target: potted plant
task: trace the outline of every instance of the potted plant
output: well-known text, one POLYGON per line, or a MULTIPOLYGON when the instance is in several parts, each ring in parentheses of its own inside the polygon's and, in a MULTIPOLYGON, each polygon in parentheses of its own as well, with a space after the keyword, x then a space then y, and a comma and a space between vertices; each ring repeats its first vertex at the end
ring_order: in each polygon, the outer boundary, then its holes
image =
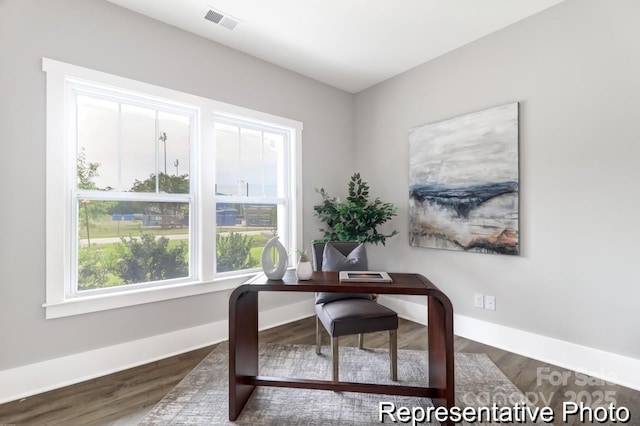
POLYGON ((381 242, 384 246, 387 239, 399 233, 395 230, 388 234, 384 234, 378 231, 378 227, 397 215, 397 209, 392 203, 384 203, 378 198, 370 202, 369 197, 369 185, 362 180, 359 173, 354 173, 348 185, 348 196, 344 202, 337 197, 331 197, 323 188, 315 189, 323 198, 322 204, 314 206, 315 215, 327 226, 320 229, 324 234, 323 238, 317 240, 318 242, 339 241, 354 241, 377 244, 381 242))

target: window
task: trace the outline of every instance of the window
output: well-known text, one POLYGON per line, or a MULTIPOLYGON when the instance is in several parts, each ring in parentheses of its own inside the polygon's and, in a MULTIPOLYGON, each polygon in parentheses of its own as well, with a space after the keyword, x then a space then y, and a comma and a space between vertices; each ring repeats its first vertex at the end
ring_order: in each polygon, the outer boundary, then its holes
POLYGON ((68 85, 70 144, 75 147, 76 169, 76 181, 72 188, 71 229, 77 237, 72 243, 71 265, 69 296, 110 291, 121 291, 123 286, 139 286, 189 280, 192 276, 191 243, 189 212, 193 210, 190 180, 191 136, 195 134, 197 110, 149 100, 141 97, 127 96, 69 81, 68 85))
POLYGON ((45 304, 48 318, 63 316, 231 288, 246 279, 246 275, 260 270, 260 252, 269 238, 277 235, 288 249, 299 245, 301 222, 296 187, 300 178, 299 163, 302 123, 50 60, 43 59, 43 68, 47 74, 47 300, 45 304))
POLYGON ((216 115, 216 153, 216 220, 217 224, 216 241, 217 252, 216 269, 220 273, 254 268, 260 265, 260 253, 270 237, 277 236, 284 241, 288 241, 288 230, 286 225, 289 221, 288 195, 290 192, 287 166, 290 162, 289 157, 289 133, 280 129, 236 119, 222 115, 216 115))

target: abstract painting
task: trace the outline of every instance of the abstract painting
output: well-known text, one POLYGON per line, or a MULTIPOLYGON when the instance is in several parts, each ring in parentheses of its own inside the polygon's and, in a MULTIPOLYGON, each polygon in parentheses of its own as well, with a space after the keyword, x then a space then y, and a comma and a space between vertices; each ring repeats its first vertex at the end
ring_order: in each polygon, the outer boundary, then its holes
POLYGON ((410 245, 414 246, 478 252, 519 255, 519 208, 518 149, 518 103, 516 102, 413 128, 409 133, 409 207, 410 245))

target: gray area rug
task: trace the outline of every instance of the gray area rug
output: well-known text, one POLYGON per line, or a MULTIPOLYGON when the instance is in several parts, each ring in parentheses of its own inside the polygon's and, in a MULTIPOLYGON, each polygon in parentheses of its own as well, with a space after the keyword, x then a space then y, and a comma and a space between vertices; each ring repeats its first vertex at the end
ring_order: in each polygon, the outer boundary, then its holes
MULTIPOLYGON (((431 407, 431 399, 400 396, 389 396, 359 393, 260 387, 256 389, 236 422, 228 421, 228 346, 224 342, 216 348, 141 420, 140 425, 363 425, 380 424, 378 411, 380 401, 395 403, 397 407, 431 407)), ((485 354, 455 353, 456 405, 460 407, 491 406, 494 402, 499 406, 511 406, 526 399, 485 354)), ((260 345, 259 375, 331 380, 330 348, 324 346, 322 355, 316 355, 314 345, 278 345, 260 345)), ((340 347, 340 379, 346 381, 390 384, 388 351, 383 349, 361 350, 351 347, 340 347)), ((400 384, 428 386, 427 356, 424 351, 398 350, 398 376, 400 384)), ((393 423, 387 418, 384 423, 393 423)))

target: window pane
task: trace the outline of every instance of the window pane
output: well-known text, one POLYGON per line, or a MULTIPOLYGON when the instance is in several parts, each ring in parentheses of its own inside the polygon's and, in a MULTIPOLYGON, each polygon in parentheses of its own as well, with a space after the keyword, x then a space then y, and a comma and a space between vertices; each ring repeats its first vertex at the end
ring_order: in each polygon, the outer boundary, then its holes
POLYGON ((216 124, 216 191, 218 194, 231 195, 245 195, 246 191, 242 189, 239 175, 240 167, 240 136, 238 127, 220 124, 216 124))
POLYGON ((171 279, 189 277, 189 203, 113 201, 80 200, 78 203, 78 268, 77 277, 78 291, 171 279))
POLYGON ((263 178, 262 149, 262 133, 258 131, 247 129, 241 129, 240 142, 240 155, 239 159, 240 165, 240 181, 242 185, 241 190, 245 190, 240 195, 253 196, 263 196, 263 178))
POLYGON ((188 184, 177 187, 171 186, 166 187, 161 184, 161 191, 173 193, 189 193, 188 179, 190 164, 189 159, 190 149, 190 120, 188 116, 181 115, 163 112, 159 112, 158 116, 159 120, 160 138, 161 144, 160 148, 162 172, 173 177, 182 177, 188 184))
POLYGON ((277 205, 262 205, 235 203, 218 203, 216 214, 216 263, 218 272, 236 271, 250 269, 259 267, 262 249, 268 240, 277 234, 277 205))
POLYGON ((118 184, 118 106, 116 102, 107 101, 86 96, 81 95, 77 97, 77 165, 78 189, 105 189, 116 188, 118 184))
POLYGON ((156 137, 156 110, 122 104, 122 135, 121 147, 122 153, 122 191, 131 190, 137 192, 156 192, 155 178, 157 171, 156 164, 160 141, 156 137))
POLYGON ((284 167, 284 137, 280 134, 265 133, 263 143, 263 159, 264 181, 264 196, 274 197, 272 196, 285 197, 286 189, 284 183, 283 171, 284 167))

